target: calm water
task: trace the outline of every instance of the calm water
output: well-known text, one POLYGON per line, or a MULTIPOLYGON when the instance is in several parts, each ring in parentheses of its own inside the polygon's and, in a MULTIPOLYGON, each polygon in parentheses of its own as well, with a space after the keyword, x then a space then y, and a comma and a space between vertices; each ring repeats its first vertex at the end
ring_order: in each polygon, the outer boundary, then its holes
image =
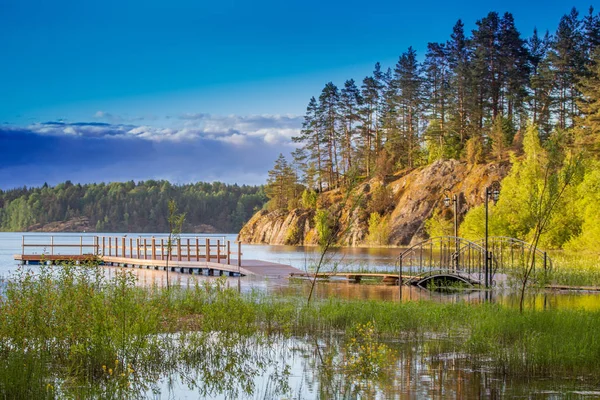
MULTIPOLYGON (((230 355, 241 368, 251 371, 241 382, 239 378, 224 376, 219 365, 208 364, 186 367, 186 373, 165 371, 146 394, 147 398, 277 398, 312 399, 346 398, 409 399, 434 398, 512 398, 517 397, 543 399, 576 398, 600 398, 600 387, 579 382, 573 377, 551 380, 541 377, 530 379, 507 378, 494 372, 483 360, 473 360, 452 351, 452 341, 434 339, 423 342, 399 341, 385 343, 393 350, 388 374, 382 379, 365 382, 348 373, 344 364, 349 357, 342 338, 310 339, 302 338, 278 339, 268 345, 255 344, 249 347, 252 351, 237 350, 230 355), (244 383, 253 390, 248 394, 241 388, 244 383), (439 351, 440 346, 448 351, 439 351)), ((373 270, 392 270, 400 249, 343 248, 334 250, 327 268, 348 269, 367 268, 373 270)), ((303 270, 310 270, 317 260, 318 249, 309 247, 243 245, 243 257, 289 264, 303 270)), ((400 297, 399 287, 393 286, 333 282, 317 284, 316 295, 322 297, 377 299, 397 302, 400 297)), ((528 296, 527 308, 565 308, 600 309, 600 295, 593 293, 541 293, 528 296)), ((513 294, 499 292, 487 294, 480 291, 466 291, 450 295, 413 288, 402 291, 402 300, 466 301, 471 302, 494 301, 516 306, 517 300, 513 294)), ((290 283, 285 280, 271 280, 247 278, 228 278, 230 286, 239 284, 242 292, 254 288, 288 294, 308 293, 306 282, 290 283)), ((0 278, 9 276, 18 267, 12 255, 20 253, 22 235, 18 233, 0 233, 0 278)), ((141 284, 165 283, 164 271, 135 270, 141 284)), ((183 285, 192 283, 197 279, 209 279, 213 278, 173 273, 173 279, 183 285)), ((212 352, 220 351, 218 345, 205 348, 208 361, 212 352)), ((56 240, 68 240, 74 234, 54 234, 56 240)), ((49 234, 36 234, 41 241, 48 240, 49 234)), ((106 267, 107 274, 114 273, 114 269, 106 267)), ((226 239, 235 240, 235 235, 226 235, 226 239)))
MULTIPOLYGON (((395 262, 402 250, 398 248, 334 248, 326 258, 323 269, 342 271, 364 269, 375 271, 395 271, 395 262)), ((243 259, 255 259, 287 264, 304 271, 313 271, 319 259, 318 247, 254 245, 242 244, 243 259)), ((372 299, 392 301, 399 301, 400 295, 398 287, 379 284, 355 284, 340 280, 317 285, 316 295, 320 297, 333 297, 355 299, 372 299)), ((465 291, 449 294, 433 292, 414 287, 408 288, 404 287, 402 294, 402 300, 431 300, 447 302, 465 301, 472 302, 493 301, 512 306, 518 306, 518 298, 514 293, 497 290, 491 293, 485 293, 481 291, 465 291)), ((544 292, 542 293, 530 293, 527 298, 527 307, 539 309, 556 308, 581 308, 589 310, 600 309, 600 293, 572 292, 544 292)), ((286 294, 308 294, 308 284, 302 282, 290 284, 287 279, 274 280, 255 277, 245 277, 241 279, 228 277, 230 287, 239 287, 243 292, 254 289, 274 291, 286 294)), ((0 232, 0 278, 7 278, 18 267, 12 256, 21 252, 22 233, 12 233, 0 232)), ((78 243, 80 235, 92 237, 97 234, 52 233, 27 234, 27 243, 50 243, 50 236, 54 236, 54 243, 78 243)), ((142 285, 155 283, 161 285, 166 285, 166 274, 162 271, 139 269, 133 269, 142 285)), ((182 285, 192 285, 198 280, 209 280, 215 278, 176 273, 172 273, 171 279, 182 285)), ((236 234, 220 235, 202 235, 220 239, 230 240, 233 244, 236 238, 236 234)), ((114 268, 106 267, 107 274, 114 274, 114 268)), ((62 250, 66 252, 72 251, 78 253, 79 249, 62 250)), ((183 239, 197 237, 182 235, 183 239)), ((140 235, 131 233, 127 236, 136 237, 140 235)), ((109 234, 116 237, 120 234, 109 234)))

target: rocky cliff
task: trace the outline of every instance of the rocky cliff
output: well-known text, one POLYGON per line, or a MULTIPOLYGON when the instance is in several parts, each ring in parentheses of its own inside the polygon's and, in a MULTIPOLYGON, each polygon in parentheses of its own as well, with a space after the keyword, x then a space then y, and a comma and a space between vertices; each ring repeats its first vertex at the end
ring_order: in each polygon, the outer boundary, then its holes
MULTIPOLYGON (((424 167, 398 173, 384 184, 375 178, 354 188, 350 196, 342 194, 341 190, 333 190, 321 194, 318 201, 319 208, 328 208, 334 215, 339 216, 337 223, 340 224, 338 243, 342 245, 358 246, 367 244, 369 214, 375 209, 387 217, 389 224, 389 245, 407 245, 426 238, 425 222, 437 208, 442 207, 445 192, 459 195, 459 220, 468 209, 483 202, 485 188, 494 181, 503 179, 509 171, 510 165, 505 163, 501 164, 469 165, 455 160, 445 160, 436 162, 424 167)), ((270 212, 263 210, 254 215, 239 233, 239 240, 248 243, 307 245, 316 244, 318 239, 314 221, 315 210, 296 209, 289 212, 276 211, 270 212)))

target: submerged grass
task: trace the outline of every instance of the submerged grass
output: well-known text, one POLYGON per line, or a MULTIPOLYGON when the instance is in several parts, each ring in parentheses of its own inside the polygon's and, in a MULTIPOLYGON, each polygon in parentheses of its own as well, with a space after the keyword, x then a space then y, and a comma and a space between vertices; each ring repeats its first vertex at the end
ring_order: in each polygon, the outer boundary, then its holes
POLYGON ((552 283, 574 286, 600 286, 600 255, 596 254, 576 254, 565 252, 559 252, 552 254, 554 266, 551 276, 552 283))
MULTIPOLYGON (((357 326, 371 327, 383 341, 407 341, 426 342, 433 337, 453 341, 452 351, 467 354, 475 362, 484 363, 507 375, 534 376, 600 376, 600 312, 573 310, 526 310, 522 312, 496 304, 414 302, 398 303, 375 301, 330 299, 316 301, 307 307, 305 299, 254 293, 243 295, 225 287, 225 280, 183 288, 137 287, 132 275, 126 270, 107 280, 97 266, 64 266, 55 268, 45 267, 35 274, 24 270, 11 279, 0 299, 0 398, 115 397, 134 397, 152 389, 150 382, 154 382, 167 371, 177 371, 186 376, 201 373, 201 377, 189 378, 196 384, 202 379, 202 388, 228 393, 230 397, 253 393, 252 378, 259 364, 264 372, 273 359, 248 350, 251 343, 268 343, 278 337, 356 337, 357 326), (232 380, 237 386, 221 386, 232 380)), ((433 345, 426 348, 432 355, 448 349, 433 345)), ((277 388, 284 388, 285 373, 279 370, 277 388)))

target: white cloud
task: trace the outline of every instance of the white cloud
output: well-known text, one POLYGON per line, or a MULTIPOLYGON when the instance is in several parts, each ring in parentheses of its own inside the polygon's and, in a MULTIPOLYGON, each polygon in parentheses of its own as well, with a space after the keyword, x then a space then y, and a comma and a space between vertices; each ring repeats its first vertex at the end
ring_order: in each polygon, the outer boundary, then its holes
MULTIPOLYGON (((289 145, 293 136, 299 135, 302 122, 301 117, 290 115, 260 115, 240 116, 236 115, 218 116, 202 113, 180 115, 179 120, 173 120, 172 126, 167 128, 158 126, 115 123, 94 122, 88 123, 42 123, 30 125, 28 128, 35 133, 56 136, 64 135, 102 138, 102 137, 119 139, 137 138, 155 142, 162 142, 166 141, 179 142, 206 140, 216 140, 239 146, 252 142, 260 142, 270 145, 289 145)), ((104 111, 98 111, 94 116, 107 120, 122 119, 104 111)))

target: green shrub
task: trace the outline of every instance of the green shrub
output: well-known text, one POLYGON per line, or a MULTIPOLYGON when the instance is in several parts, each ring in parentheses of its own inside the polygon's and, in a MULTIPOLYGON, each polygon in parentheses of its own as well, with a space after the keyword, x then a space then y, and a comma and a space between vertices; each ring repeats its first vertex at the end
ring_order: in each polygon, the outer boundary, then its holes
POLYGON ((389 221, 388 217, 381 217, 381 215, 375 212, 370 214, 369 222, 369 226, 368 243, 375 245, 388 245, 390 232, 389 221))

